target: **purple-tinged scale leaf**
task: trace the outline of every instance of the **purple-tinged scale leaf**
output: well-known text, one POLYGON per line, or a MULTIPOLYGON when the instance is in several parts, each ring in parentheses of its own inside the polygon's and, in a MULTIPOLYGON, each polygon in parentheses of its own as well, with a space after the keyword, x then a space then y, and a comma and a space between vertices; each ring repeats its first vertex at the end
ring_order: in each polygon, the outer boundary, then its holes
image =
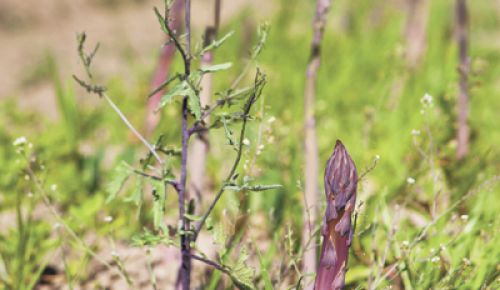
POLYGON ((354 163, 341 141, 337 140, 334 151, 327 163, 324 177, 327 206, 322 228, 323 242, 318 270, 315 283, 315 290, 343 289, 344 285, 345 274, 347 267, 348 251, 352 240, 353 232, 351 221, 351 216, 355 206, 357 184, 358 180, 356 168, 354 163))

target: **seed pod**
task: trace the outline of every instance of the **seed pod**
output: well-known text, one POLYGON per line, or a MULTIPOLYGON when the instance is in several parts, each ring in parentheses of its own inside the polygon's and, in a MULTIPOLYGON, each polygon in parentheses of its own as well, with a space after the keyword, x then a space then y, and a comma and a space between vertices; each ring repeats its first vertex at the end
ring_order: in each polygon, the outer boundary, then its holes
POLYGON ((318 270, 315 283, 315 290, 343 289, 344 285, 345 273, 347 269, 348 250, 352 240, 353 233, 353 229, 351 225, 351 215, 355 207, 357 183, 358 180, 356 168, 354 163, 341 141, 337 140, 334 151, 327 163, 324 176, 325 190, 327 205, 321 231, 323 237, 323 241, 318 270))

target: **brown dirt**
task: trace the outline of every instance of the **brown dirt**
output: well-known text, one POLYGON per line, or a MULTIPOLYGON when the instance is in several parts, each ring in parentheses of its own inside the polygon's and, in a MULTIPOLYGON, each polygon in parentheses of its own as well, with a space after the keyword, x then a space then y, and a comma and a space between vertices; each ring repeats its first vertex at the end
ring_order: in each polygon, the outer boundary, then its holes
MULTIPOLYGON (((43 63, 48 53, 55 57, 62 77, 66 80, 74 73, 82 73, 76 51, 76 33, 83 31, 87 32, 89 44, 100 42, 101 46, 96 62, 96 70, 101 75, 131 77, 132 73, 126 73, 130 66, 125 59, 130 57, 136 62, 154 68, 154 55, 158 51, 164 37, 161 32, 152 11, 153 6, 160 6, 163 1, 141 0, 73 0, 69 1, 51 0, 1 0, 0 8, 0 100, 10 96, 17 97, 22 108, 41 111, 51 117, 57 116, 52 85, 47 80, 48 76, 43 74, 43 63), (41 69, 42 73, 37 75, 36 71, 41 69)), ((223 1, 222 20, 227 21, 245 7, 250 7, 257 11, 264 11, 255 14, 260 18, 268 16, 271 10, 269 1, 233 0, 223 1)), ((193 5, 193 27, 200 32, 207 24, 211 23, 213 6, 210 1, 194 0, 193 5)))

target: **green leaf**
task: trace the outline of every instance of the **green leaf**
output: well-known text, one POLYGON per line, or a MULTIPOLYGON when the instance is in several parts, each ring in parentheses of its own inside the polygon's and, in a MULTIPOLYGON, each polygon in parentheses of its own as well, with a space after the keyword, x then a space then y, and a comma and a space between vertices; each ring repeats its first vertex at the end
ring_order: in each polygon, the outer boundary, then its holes
POLYGON ((258 41, 257 43, 253 49, 251 59, 256 59, 260 54, 261 53, 264 46, 267 41, 268 36, 270 28, 269 24, 267 23, 266 23, 259 25, 257 33, 258 41))
POLYGON ((154 227, 156 230, 163 227, 163 219, 165 212, 165 204, 166 198, 165 185, 163 181, 151 180, 151 184, 153 187, 153 219, 154 227))
POLYGON ((228 62, 225 63, 212 65, 201 67, 200 70, 203 73, 215 72, 228 69, 232 66, 232 63, 228 62))
POLYGON ((133 236, 132 239, 132 245, 135 246, 148 246, 152 247, 156 246, 160 244, 164 244, 168 246, 172 245, 177 247, 179 246, 177 241, 171 239, 169 236, 159 235, 152 233, 149 230, 145 229, 144 232, 133 236))
POLYGON ((199 97, 197 93, 193 87, 192 87, 188 81, 184 80, 173 87, 164 95, 162 97, 158 106, 155 111, 159 110, 172 101, 174 97, 181 96, 187 96, 188 100, 188 107, 190 111, 195 117, 198 121, 201 117, 201 106, 199 97))
POLYGON ((227 139, 229 145, 234 146, 232 147, 236 150, 238 149, 236 145, 236 143, 233 138, 233 134, 228 125, 229 122, 223 115, 220 119, 223 125, 226 139, 227 139))
POLYGON ((156 15, 162 29, 167 35, 168 33, 168 31, 165 25, 165 20, 156 7, 154 7, 154 11, 156 15))
POLYGON ((251 191, 263 191, 275 189, 283 187, 281 186, 283 185, 276 184, 272 184, 270 185, 258 185, 245 187, 246 190, 251 191))
POLYGON ((227 185, 229 186, 225 186, 224 189, 236 192, 239 192, 243 190, 244 189, 240 186, 236 185, 227 185))
POLYGON ((230 267, 230 276, 232 280, 236 287, 240 289, 247 290, 251 290, 255 289, 253 284, 254 276, 254 269, 247 265, 246 262, 249 256, 246 249, 244 247, 240 252, 240 254, 237 263, 232 267, 230 267))
POLYGON ((215 40, 210 44, 204 48, 203 49, 200 54, 201 55, 208 51, 219 47, 230 37, 234 34, 234 31, 230 31, 230 32, 226 34, 218 40, 215 40))
POLYGON ((238 192, 241 191, 255 191, 253 192, 270 190, 280 188, 283 186, 278 184, 266 185, 250 185, 246 184, 242 186, 236 185, 231 185, 225 186, 225 189, 238 192))
POLYGON ((144 177, 142 176, 137 176, 135 183, 134 189, 131 195, 126 198, 125 199, 126 202, 132 202, 138 207, 137 212, 137 219, 139 218, 143 201, 144 177))
POLYGON ((114 199, 115 199, 117 195, 122 188, 125 182, 128 178, 131 172, 131 169, 129 165, 124 161, 122 161, 116 168, 113 174, 112 180, 106 185, 106 190, 109 195, 106 201, 106 203, 108 203, 114 199))
POLYGON ((156 111, 158 111, 173 100, 174 97, 179 96, 185 96, 189 94, 192 90, 190 86, 186 81, 181 81, 183 82, 178 83, 169 90, 168 89, 167 93, 162 96, 160 102, 155 110, 156 111))
POLYGON ((225 229, 223 225, 224 224, 219 223, 217 224, 215 224, 213 228, 213 237, 215 244, 223 248, 224 250, 226 247, 226 243, 228 239, 228 234, 225 229))
POLYGON ((188 220, 193 221, 200 221, 202 218, 203 217, 191 214, 185 213, 184 215, 188 220))
POLYGON ((195 116, 196 120, 200 120, 201 116, 201 108, 200 99, 197 93, 191 88, 188 93, 187 95, 188 97, 188 107, 191 113, 195 116))

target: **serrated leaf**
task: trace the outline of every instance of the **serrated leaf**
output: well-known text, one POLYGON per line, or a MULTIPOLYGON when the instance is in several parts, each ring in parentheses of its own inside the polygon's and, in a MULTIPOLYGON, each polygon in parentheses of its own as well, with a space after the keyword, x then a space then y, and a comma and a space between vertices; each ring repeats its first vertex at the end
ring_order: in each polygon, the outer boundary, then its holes
POLYGON ((247 265, 246 262, 249 256, 246 249, 243 248, 240 252, 240 254, 237 262, 234 266, 230 267, 230 276, 232 280, 236 287, 240 289, 247 290, 251 290, 255 289, 253 284, 254 276, 254 269, 247 265))
POLYGON ((126 203, 127 202, 132 202, 138 207, 137 212, 137 219, 139 218, 142 206, 143 200, 144 179, 144 177, 142 176, 138 176, 135 181, 135 185, 132 194, 125 198, 126 203))
POLYGON ((174 97, 179 96, 185 96, 189 94, 193 90, 190 86, 186 81, 182 81, 182 82, 176 84, 161 97, 160 102, 155 110, 156 111, 157 111, 164 107, 164 106, 172 101, 174 97))
POLYGON ((218 64, 201 67, 201 69, 200 69, 202 73, 206 73, 215 72, 228 69, 232 66, 232 63, 228 62, 226 63, 218 64))
POLYGON ((220 223, 214 225, 213 232, 213 237, 215 244, 223 248, 227 247, 226 246, 226 243, 228 239, 228 234, 225 230, 224 226, 220 223))
POLYGON ((188 100, 188 107, 191 113, 195 116, 196 120, 200 120, 201 116, 201 108, 200 99, 199 97, 193 89, 192 89, 189 85, 190 89, 187 94, 188 100))
POLYGON ((154 227, 156 230, 163 227, 163 219, 165 212, 165 204, 166 198, 165 185, 163 181, 151 180, 151 184, 153 187, 153 219, 154 227))
POLYGON ((160 244, 164 244, 168 246, 172 245, 178 247, 178 243, 177 241, 172 239, 168 236, 161 235, 155 234, 146 229, 145 228, 144 232, 133 236, 132 239, 132 245, 135 246, 148 246, 152 247, 156 246, 160 244))
POLYGON ((115 168, 112 179, 106 186, 106 190, 109 195, 107 199, 106 198, 106 203, 108 203, 114 199, 115 199, 117 195, 122 188, 125 182, 128 178, 130 174, 130 166, 124 161, 123 161, 115 168))

